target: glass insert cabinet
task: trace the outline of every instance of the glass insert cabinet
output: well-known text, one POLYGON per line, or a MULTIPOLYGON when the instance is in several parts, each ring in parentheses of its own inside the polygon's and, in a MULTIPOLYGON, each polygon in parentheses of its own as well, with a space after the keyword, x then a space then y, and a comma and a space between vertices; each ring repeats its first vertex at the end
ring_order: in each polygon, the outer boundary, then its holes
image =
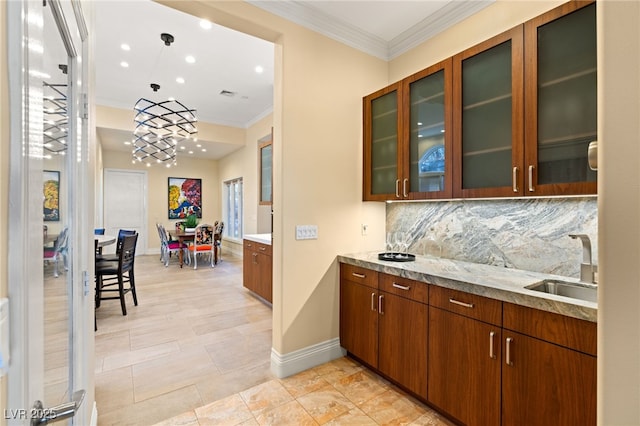
POLYGON ((596 13, 595 2, 571 1, 415 74, 363 98, 364 152, 363 201, 558 195, 597 194, 597 173, 587 166, 588 143, 597 138, 597 118, 596 13))

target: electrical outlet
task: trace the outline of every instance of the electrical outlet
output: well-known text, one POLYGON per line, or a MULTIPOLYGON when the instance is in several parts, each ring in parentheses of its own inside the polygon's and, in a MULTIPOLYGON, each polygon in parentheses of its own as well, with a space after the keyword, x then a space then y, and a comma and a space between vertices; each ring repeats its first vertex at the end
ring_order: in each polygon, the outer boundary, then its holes
POLYGON ((361 224, 361 232, 363 236, 366 236, 368 232, 368 225, 366 224, 361 224))
POLYGON ((296 240, 318 239, 318 232, 317 225, 296 225, 296 240))

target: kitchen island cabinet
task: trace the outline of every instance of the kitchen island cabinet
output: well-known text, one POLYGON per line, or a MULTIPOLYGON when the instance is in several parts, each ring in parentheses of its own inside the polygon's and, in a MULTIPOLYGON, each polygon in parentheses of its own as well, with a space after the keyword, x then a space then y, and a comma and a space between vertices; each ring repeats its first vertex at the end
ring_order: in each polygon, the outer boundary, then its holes
POLYGON ((271 245, 264 242, 258 242, 252 239, 245 238, 243 242, 243 286, 271 304, 272 302, 272 250, 271 245))

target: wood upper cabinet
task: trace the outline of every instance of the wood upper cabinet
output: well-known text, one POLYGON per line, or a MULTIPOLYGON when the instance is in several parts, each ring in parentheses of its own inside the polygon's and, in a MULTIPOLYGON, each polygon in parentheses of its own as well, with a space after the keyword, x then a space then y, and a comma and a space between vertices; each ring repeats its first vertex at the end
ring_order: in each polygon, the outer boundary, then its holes
POLYGON ((500 425, 501 382, 501 302, 447 289, 430 286, 429 328, 428 401, 465 425, 500 425), (494 321, 498 324, 492 324, 484 321, 494 321))
POLYGON ((383 201, 393 199, 401 199, 401 189, 403 170, 403 155, 400 145, 402 118, 401 114, 402 100, 402 89, 400 83, 396 83, 363 98, 363 130, 364 136, 363 201, 383 201))
POLYGON ((597 365, 596 350, 596 324, 534 309, 505 303, 504 311, 502 389, 502 424, 507 425, 525 424, 535 426, 549 425, 586 426, 596 424, 597 365))
POLYGON ((525 193, 529 195, 550 195, 593 194, 597 193, 597 173, 588 167, 587 155, 589 142, 597 140, 597 60, 596 23, 596 4, 589 1, 576 1, 567 3, 527 22, 524 27, 526 57, 525 66, 525 193))
POLYGON ((486 197, 523 195, 522 163, 523 159, 523 113, 524 109, 523 90, 523 26, 518 26, 458 54, 453 57, 454 86, 453 95, 454 165, 454 184, 453 193, 455 197, 486 197))
POLYGON ((451 58, 415 74, 393 85, 367 96, 363 100, 364 126, 364 164, 363 197, 364 201, 379 200, 395 200, 441 198, 451 198, 452 152, 451 115, 451 91, 452 83, 451 58))
POLYGON ((522 196, 595 194, 597 190, 597 173, 588 168, 587 147, 597 137, 597 62, 595 1, 571 1, 370 95, 363 98, 364 152, 363 201, 405 200, 437 198, 516 197, 522 196))

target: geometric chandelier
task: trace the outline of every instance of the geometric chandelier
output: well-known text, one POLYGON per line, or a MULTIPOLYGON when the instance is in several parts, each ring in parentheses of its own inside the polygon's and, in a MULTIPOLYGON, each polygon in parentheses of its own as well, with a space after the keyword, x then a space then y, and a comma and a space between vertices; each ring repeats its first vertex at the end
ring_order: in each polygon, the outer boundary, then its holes
MULTIPOLYGON (((141 97, 136 103, 134 109, 136 115, 134 119, 135 123, 133 150, 133 161, 145 163, 149 166, 153 164, 165 163, 168 168, 176 164, 176 147, 179 142, 194 137, 197 133, 196 123, 197 123, 196 113, 195 109, 189 109, 176 100, 168 100, 160 102, 155 102, 141 97)), ((155 89, 160 87, 155 84, 151 86, 155 89)))
POLYGON ((44 142, 43 146, 45 150, 53 154, 64 155, 67 149, 68 129, 68 122, 67 99, 66 92, 67 84, 49 84, 43 81, 43 104, 44 122, 43 124, 44 142))
MULTIPOLYGON (((194 137, 197 133, 196 125, 197 121, 195 110, 189 109, 176 100, 168 100, 160 102, 155 102, 145 98, 140 98, 134 106, 135 116, 135 124, 133 148, 132 154, 134 163, 139 162, 148 165, 164 163, 168 168, 176 164, 177 145, 182 141, 194 137)), ((170 46, 175 40, 172 34, 162 33, 160 37, 165 46, 170 46)), ((149 87, 156 93, 161 85, 152 82, 149 87)))

